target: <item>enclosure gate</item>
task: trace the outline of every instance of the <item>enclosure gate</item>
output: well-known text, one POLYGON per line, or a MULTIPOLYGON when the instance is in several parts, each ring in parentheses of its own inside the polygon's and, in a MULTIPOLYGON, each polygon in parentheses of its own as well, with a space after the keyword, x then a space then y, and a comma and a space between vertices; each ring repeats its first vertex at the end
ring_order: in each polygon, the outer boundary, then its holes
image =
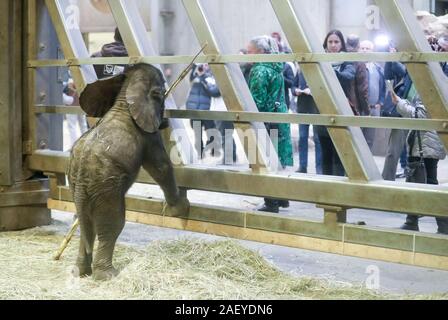
MULTIPOLYGON (((232 171, 201 167, 191 164, 183 148, 192 148, 187 144, 176 143, 184 163, 174 168, 178 185, 187 190, 199 190, 284 199, 317 204, 325 210, 324 222, 317 222, 225 208, 193 204, 188 216, 175 218, 163 213, 163 200, 127 196, 127 220, 146 224, 339 254, 448 270, 448 237, 346 224, 346 209, 360 208, 444 217, 448 217, 448 188, 444 186, 417 185, 383 181, 359 127, 434 130, 438 132, 444 143, 448 148, 448 81, 442 72, 438 61, 448 61, 448 55, 432 52, 407 0, 376 0, 386 22, 396 38, 400 54, 325 54, 305 12, 300 10, 300 0, 269 0, 294 53, 281 55, 222 55, 227 51, 222 37, 219 33, 219 21, 207 20, 207 12, 213 4, 209 1, 182 0, 200 44, 208 43, 204 53, 197 62, 209 62, 229 112, 199 112, 178 110, 172 98, 167 103, 166 117, 170 118, 171 128, 183 128, 180 120, 189 118, 233 121, 236 128, 249 129, 249 140, 256 141, 255 130, 263 130, 265 122, 326 125, 347 173, 347 177, 316 176, 300 174, 285 176, 276 173, 276 162, 269 162, 266 151, 270 144, 269 138, 257 140, 258 162, 247 171, 232 171), (405 63, 432 118, 425 120, 354 117, 330 63, 334 61, 401 61, 405 63), (259 114, 237 62, 270 62, 298 61, 316 100, 321 115, 259 114)), ((45 105, 45 90, 36 89, 36 78, 49 67, 69 67, 80 93, 86 84, 96 80, 92 64, 178 63, 187 64, 193 57, 180 56, 170 57, 156 55, 134 1, 114 0, 108 1, 129 53, 127 58, 90 58, 80 31, 70 18, 70 0, 2 1, 2 6, 9 6, 5 12, 20 11, 24 13, 24 29, 21 35, 26 36, 26 84, 23 107, 25 117, 23 142, 26 168, 32 171, 43 171, 50 177, 48 208, 74 212, 75 208, 65 180, 68 153, 42 149, 36 136, 36 117, 46 114, 82 113, 81 109, 50 105, 45 105), (65 58, 40 58, 37 53, 46 50, 39 41, 37 31, 47 13, 51 19, 65 58)), ((13 193, 7 188, 0 195, 0 207, 22 205, 17 196, 33 203, 29 198, 46 196, 45 188, 39 187, 31 194, 23 195, 23 190, 13 193)), ((0 174, 0 185, 13 185, 12 175, 0 174)), ((143 170, 137 179, 139 183, 155 184, 143 170)), ((1 162, 0 172, 12 173, 14 164, 1 162)), ((8 152, 17 142, 7 140, 0 147, 8 152)), ((2 116, 0 125, 5 123, 2 116)))

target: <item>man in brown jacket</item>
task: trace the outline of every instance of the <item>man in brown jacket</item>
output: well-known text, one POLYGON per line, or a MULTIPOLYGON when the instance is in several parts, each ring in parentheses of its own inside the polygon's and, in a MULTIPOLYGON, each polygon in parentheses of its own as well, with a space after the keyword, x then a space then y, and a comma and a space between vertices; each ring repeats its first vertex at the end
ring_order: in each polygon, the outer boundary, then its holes
MULTIPOLYGON (((369 94, 368 71, 365 63, 361 62, 354 63, 356 70, 355 80, 352 83, 352 85, 349 96, 349 100, 351 105, 354 110, 357 110, 358 114, 362 116, 370 116, 370 110, 368 102, 369 94)), ((356 35, 349 35, 346 42, 347 48, 347 52, 359 52, 360 48, 360 38, 356 35)))

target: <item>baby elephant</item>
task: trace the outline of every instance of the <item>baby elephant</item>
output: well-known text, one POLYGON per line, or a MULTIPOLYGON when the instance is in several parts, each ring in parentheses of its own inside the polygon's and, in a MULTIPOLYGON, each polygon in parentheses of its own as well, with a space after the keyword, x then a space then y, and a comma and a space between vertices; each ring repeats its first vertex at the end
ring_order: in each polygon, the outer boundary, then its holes
POLYGON ((147 64, 138 64, 121 75, 105 80, 98 81, 87 86, 80 97, 80 105, 88 116, 103 117, 98 124, 80 138, 72 148, 68 173, 69 182, 81 227, 81 240, 77 264, 81 276, 93 275, 94 279, 101 280, 109 279, 118 273, 112 264, 113 253, 116 241, 125 224, 125 195, 135 180, 141 166, 150 174, 163 190, 166 201, 174 215, 188 214, 189 202, 186 197, 181 195, 175 181, 172 165, 163 144, 159 130, 167 126, 167 121, 163 121, 165 90, 165 82, 161 72, 156 68, 147 64), (97 235, 99 244, 92 263, 94 240, 97 235))

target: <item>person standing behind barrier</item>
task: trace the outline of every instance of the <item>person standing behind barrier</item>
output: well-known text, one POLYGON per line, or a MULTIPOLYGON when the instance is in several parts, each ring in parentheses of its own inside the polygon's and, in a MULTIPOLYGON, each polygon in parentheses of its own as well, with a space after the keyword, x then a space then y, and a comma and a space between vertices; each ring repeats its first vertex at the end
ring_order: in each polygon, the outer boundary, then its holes
MULTIPOLYGON (((285 103, 284 88, 283 65, 280 63, 255 63, 252 68, 250 75, 249 88, 257 107, 260 112, 265 112, 288 113, 287 108, 285 103)), ((284 168, 287 166, 293 166, 293 157, 291 137, 290 124, 267 124, 266 126, 270 135, 272 130, 278 129, 278 148, 277 153, 281 164, 284 168)), ((260 36, 251 40, 248 46, 248 54, 274 54, 278 53, 278 49, 274 39, 268 36, 260 36)), ((265 205, 258 211, 264 211, 278 213, 280 207, 289 207, 289 202, 275 199, 265 198, 265 205)))
MULTIPOLYGON (((396 129, 392 129, 390 134, 382 176, 384 180, 391 181, 395 181, 397 174, 397 170, 398 162, 402 154, 406 152, 406 138, 409 130, 396 129)), ((414 100, 410 95, 415 96, 416 92, 411 92, 412 80, 405 66, 399 62, 386 62, 384 70, 385 80, 393 81, 395 94, 402 99, 414 100)), ((401 117, 391 99, 390 93, 386 98, 384 107, 381 113, 382 117, 401 117)), ((396 52, 396 48, 390 47, 389 52, 396 52)), ((406 164, 402 162, 402 167, 406 167, 406 164)))
MULTIPOLYGON (((120 33, 117 27, 114 33, 114 42, 106 44, 102 47, 101 51, 97 52, 92 55, 93 58, 120 57, 127 57, 128 53, 126 48, 124 44, 120 33)), ((94 68, 97 75, 98 79, 102 79, 110 77, 115 76, 124 72, 126 68, 126 65, 110 64, 104 65, 94 65, 94 68)))
MULTIPOLYGON (((420 157, 423 157, 426 174, 426 181, 420 181, 416 183, 438 185, 437 172, 438 162, 446 158, 446 151, 436 131, 420 131, 412 130, 408 136, 407 141, 409 156, 409 162, 416 162, 420 161, 420 157), (418 135, 420 133, 420 142, 418 135)), ((414 96, 414 101, 410 101, 402 99, 392 92, 392 100, 398 111, 404 118, 421 118, 425 119, 428 117, 426 109, 422 104, 418 95, 414 96)), ((419 217, 415 215, 408 215, 405 223, 400 228, 406 230, 419 231, 418 221, 419 217)), ((438 233, 443 234, 448 234, 448 217, 436 218, 438 229, 438 233)), ((414 85, 412 85, 411 92, 415 90, 414 85)))
MULTIPOLYGON (((345 176, 345 171, 339 156, 327 129, 322 126, 316 126, 316 131, 318 135, 321 146, 322 154, 322 169, 324 175, 345 176)), ((333 68, 346 96, 349 99, 356 73, 356 69, 353 63, 349 62, 337 62, 332 64, 333 68)), ((346 52, 346 45, 344 37, 341 31, 337 30, 332 30, 327 35, 324 42, 324 48, 327 53, 335 53, 346 52)), ((357 110, 351 102, 350 105, 355 115, 359 115, 357 110)))
MULTIPOLYGON (((296 65, 292 62, 287 62, 285 63, 284 64, 284 68, 283 72, 285 87, 285 100, 287 108, 290 109, 291 103, 291 96, 294 79, 297 73, 296 65)), ((292 52, 288 48, 284 53, 288 54, 292 52)))
MULTIPOLYGON (((317 114, 319 113, 310 89, 308 86, 303 74, 300 70, 296 76, 293 83, 292 90, 293 95, 297 97, 297 112, 304 114, 317 114)), ((310 124, 299 124, 299 166, 298 173, 307 173, 308 169, 308 148, 309 132, 310 124)), ((314 125, 313 127, 313 138, 315 146, 315 156, 316 174, 322 174, 322 152, 320 142, 314 125)))
MULTIPOLYGON (((219 97, 220 93, 215 80, 209 69, 208 64, 200 64, 194 66, 191 72, 190 77, 191 87, 189 95, 187 99, 186 106, 186 110, 196 110, 209 111, 211 105, 212 97, 219 97)), ((215 129, 215 124, 213 120, 196 120, 192 119, 190 122, 195 134, 195 146, 200 158, 202 159, 205 148, 204 147, 202 137, 202 128, 204 128, 206 132, 211 129, 215 129)), ((213 139, 211 136, 207 141, 206 146, 213 145, 213 139)), ((212 152, 212 156, 217 155, 218 151, 213 148, 212 152)))
MULTIPOLYGON (((368 75, 368 85, 369 91, 368 103, 370 111, 369 116, 375 117, 379 117, 381 113, 381 109, 384 105, 386 93, 386 84, 384 74, 384 70, 380 64, 374 62, 370 62, 366 64, 368 75)), ((371 151, 373 148, 376 131, 376 128, 364 128, 363 131, 368 144, 371 151)), ((365 53, 369 53, 373 52, 374 48, 373 42, 367 40, 360 43, 360 52, 365 53)))
MULTIPOLYGON (((354 80, 351 84, 351 90, 349 96, 348 96, 350 104, 352 105, 352 109, 356 109, 355 115, 368 116, 370 115, 370 111, 368 103, 369 99, 368 72, 365 62, 355 62, 354 64, 356 71, 354 80)), ((347 41, 347 52, 356 53, 360 51, 360 40, 359 36, 353 34, 348 36, 347 41)))
POLYGON ((282 40, 282 38, 279 32, 272 32, 271 34, 271 38, 275 40, 277 45, 278 51, 279 53, 283 53, 290 49, 286 45, 282 40))

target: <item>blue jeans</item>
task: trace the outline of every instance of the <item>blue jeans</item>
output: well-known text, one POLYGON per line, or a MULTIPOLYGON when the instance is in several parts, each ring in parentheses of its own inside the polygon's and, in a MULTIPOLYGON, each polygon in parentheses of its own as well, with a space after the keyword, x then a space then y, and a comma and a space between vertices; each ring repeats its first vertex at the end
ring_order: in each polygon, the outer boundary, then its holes
POLYGON ((408 154, 406 145, 405 143, 404 149, 400 157, 400 164, 402 169, 405 169, 406 168, 408 159, 407 160, 408 154))
MULTIPOLYGON (((308 149, 309 129, 310 125, 304 124, 299 125, 299 170, 307 171, 308 165, 308 149)), ((315 145, 315 152, 316 174, 323 174, 322 165, 322 154, 321 145, 313 125, 313 138, 315 145)))

